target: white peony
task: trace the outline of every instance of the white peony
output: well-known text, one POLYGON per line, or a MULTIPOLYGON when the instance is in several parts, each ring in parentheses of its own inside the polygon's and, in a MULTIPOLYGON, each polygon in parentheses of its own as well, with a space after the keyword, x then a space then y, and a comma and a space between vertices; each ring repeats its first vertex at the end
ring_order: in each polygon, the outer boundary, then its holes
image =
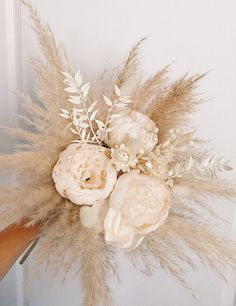
POLYGON ((157 177, 141 174, 136 170, 131 170, 131 171, 121 176, 117 181, 114 189, 110 196, 109 206, 109 210, 106 216, 104 224, 105 235, 105 239, 108 244, 118 248, 131 250, 137 247, 143 239, 145 235, 157 229, 164 222, 168 215, 170 206, 170 192, 166 184, 157 177))
POLYGON ((131 143, 137 145, 139 150, 148 150, 152 151, 156 144, 157 144, 158 140, 157 134, 159 130, 155 123, 149 118, 143 114, 129 109, 128 111, 127 111, 119 117, 112 120, 109 126, 110 128, 115 127, 107 136, 105 140, 107 144, 111 147, 115 147, 115 145, 125 144, 130 146, 131 143))
POLYGON ((82 205, 92 205, 107 198, 110 194, 117 179, 117 174, 109 159, 106 155, 107 149, 97 145, 83 144, 85 145, 76 144, 72 144, 67 147, 67 149, 60 154, 59 159, 53 170, 52 176, 55 183, 55 186, 59 194, 63 197, 68 199, 75 204, 82 205))
POLYGON ((107 199, 90 206, 85 206, 81 207, 80 212, 80 218, 81 224, 85 227, 89 229, 93 229, 99 232, 103 232, 104 230, 104 220, 108 210, 108 201, 107 199))

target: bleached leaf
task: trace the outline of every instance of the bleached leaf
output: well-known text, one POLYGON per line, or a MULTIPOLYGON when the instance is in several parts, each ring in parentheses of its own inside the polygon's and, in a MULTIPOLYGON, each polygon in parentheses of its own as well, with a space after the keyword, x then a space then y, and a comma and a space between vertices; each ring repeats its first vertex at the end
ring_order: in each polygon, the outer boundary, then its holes
POLYGON ((99 130, 103 131, 104 126, 105 126, 103 122, 100 120, 95 120, 96 124, 97 123, 99 130))
POLYGON ((77 97, 73 99, 71 98, 67 99, 67 101, 71 102, 73 104, 78 105, 82 102, 81 101, 80 97, 77 97))
POLYGON ((76 93, 77 92, 77 88, 73 87, 69 87, 62 89, 66 92, 71 93, 76 93))
POLYGON ((117 128, 117 126, 114 126, 106 128, 105 132, 106 131, 108 133, 112 131, 116 128, 117 128))
POLYGON ((122 103, 118 103, 117 102, 116 107, 121 108, 126 107, 126 104, 122 103))
POLYGON ((119 98, 120 103, 121 102, 126 103, 131 103, 134 101, 132 100, 128 97, 123 97, 125 96, 119 98))
POLYGON ((93 111, 94 108, 97 103, 97 101, 95 101, 95 103, 94 101, 88 109, 88 111, 89 113, 93 111))
POLYGON ((72 128, 70 128, 71 132, 76 135, 80 134, 79 133, 79 132, 72 128))
POLYGON ((95 118, 98 111, 98 109, 96 110, 92 113, 90 117, 90 121, 93 121, 95 118))
POLYGON ((111 114, 109 118, 112 119, 118 118, 122 116, 121 114, 112 114, 112 116, 111 114))
POLYGON ((58 114, 65 119, 69 119, 71 117, 67 114, 61 113, 63 114, 58 114))
POLYGON ((80 71, 77 71, 75 75, 75 80, 79 88, 81 85, 83 80, 82 73, 81 75, 80 71))
POLYGON ((88 95, 90 88, 90 83, 88 83, 90 82, 86 83, 81 87, 81 90, 80 88, 83 98, 86 98, 88 95))
POLYGON ((234 169, 229 165, 225 164, 223 167, 223 169, 226 171, 230 171, 234 169))
POLYGON ((114 89, 116 94, 116 95, 120 97, 121 96, 121 92, 119 87, 118 87, 116 84, 114 89))
POLYGON ((81 102, 81 96, 79 95, 71 95, 69 96, 71 100, 71 101, 80 102, 81 102))
POLYGON ((67 85, 69 86, 67 87, 77 88, 76 85, 76 84, 75 80, 66 79, 62 82, 67 85))
POLYGON ((65 78, 70 80, 74 80, 74 79, 69 73, 62 71, 61 72, 65 77, 65 78))
POLYGON ((59 109, 63 112, 61 113, 68 114, 69 114, 69 111, 65 109, 59 109))
POLYGON ((85 112, 84 111, 84 109, 76 109, 78 108, 74 109, 73 108, 72 113, 76 115, 76 114, 81 113, 85 112))
POLYGON ((85 129, 89 127, 89 124, 85 123, 81 123, 79 124, 81 128, 85 129))
POLYGON ((83 129, 81 133, 81 138, 84 139, 85 139, 86 135, 86 129, 83 129))
POLYGON ((103 95, 104 102, 107 104, 105 105, 112 106, 112 102, 107 96, 103 95))

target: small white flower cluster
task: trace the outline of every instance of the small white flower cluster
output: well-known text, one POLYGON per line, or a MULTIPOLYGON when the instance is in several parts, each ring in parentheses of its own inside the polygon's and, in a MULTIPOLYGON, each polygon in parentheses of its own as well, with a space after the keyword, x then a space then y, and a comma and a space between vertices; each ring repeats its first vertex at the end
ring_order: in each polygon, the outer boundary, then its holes
POLYGON ((104 233, 105 241, 110 245, 117 248, 128 250, 132 250, 138 246, 147 234, 155 230, 165 221, 168 216, 171 203, 171 189, 174 183, 174 179, 184 175, 204 175, 214 173, 218 170, 230 170, 229 166, 218 157, 211 157, 202 161, 194 160, 190 153, 185 160, 176 162, 175 155, 182 151, 191 150, 193 143, 193 132, 187 133, 182 133, 178 131, 171 131, 167 140, 158 145, 158 128, 154 122, 145 115, 131 109, 128 104, 132 102, 127 96, 123 96, 119 88, 115 85, 115 97, 114 101, 103 95, 103 101, 108 107, 106 118, 104 122, 98 118, 97 100, 87 107, 87 98, 89 94, 89 83, 82 85, 82 75, 78 72, 73 76, 67 73, 63 73, 66 78, 64 82, 68 87, 63 89, 70 94, 68 101, 74 105, 70 110, 62 109, 60 114, 63 118, 72 120, 68 125, 74 134, 78 135, 79 139, 60 154, 59 159, 53 170, 52 176, 58 193, 63 197, 68 199, 73 203, 81 206, 80 213, 80 220, 83 226, 104 233))
POLYGON ((115 148, 111 148, 112 157, 111 161, 112 163, 115 167, 117 171, 127 172, 130 171, 131 168, 135 168, 136 164, 138 163, 138 159, 136 154, 128 147, 124 144, 120 144, 122 145, 116 145, 115 148))

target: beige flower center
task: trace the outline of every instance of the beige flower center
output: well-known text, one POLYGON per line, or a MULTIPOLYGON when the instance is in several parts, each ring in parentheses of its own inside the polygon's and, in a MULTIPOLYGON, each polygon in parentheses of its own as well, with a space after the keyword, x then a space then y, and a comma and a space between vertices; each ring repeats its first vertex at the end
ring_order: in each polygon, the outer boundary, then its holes
POLYGON ((106 172, 104 171, 94 171, 91 169, 85 169, 81 174, 80 187, 83 189, 89 189, 91 190, 100 189, 104 188, 106 180, 106 172))

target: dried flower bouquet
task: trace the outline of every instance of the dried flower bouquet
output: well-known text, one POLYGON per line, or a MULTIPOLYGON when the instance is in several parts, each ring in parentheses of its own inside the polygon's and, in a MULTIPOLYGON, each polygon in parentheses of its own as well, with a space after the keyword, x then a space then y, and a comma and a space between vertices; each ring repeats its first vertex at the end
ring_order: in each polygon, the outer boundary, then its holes
POLYGON ((9 224, 29 217, 28 226, 41 221, 41 235, 35 252, 39 263, 46 262, 57 269, 71 270, 79 275, 85 296, 84 306, 111 305, 112 299, 108 279, 112 275, 119 277, 115 256, 116 250, 123 250, 134 265, 141 260, 147 273, 151 273, 150 262, 155 262, 179 280, 186 288, 191 290, 185 280, 184 266, 196 267, 191 256, 192 251, 224 278, 225 267, 236 269, 235 245, 214 233, 208 220, 217 217, 212 207, 206 202, 209 197, 236 198, 236 189, 233 183, 218 177, 218 173, 232 169, 226 161, 203 148, 204 143, 195 137, 194 131, 189 131, 187 124, 190 115, 201 102, 194 90, 204 75, 184 76, 170 84, 167 77, 170 67, 166 67, 144 82, 138 81, 131 95, 123 94, 127 84, 137 72, 139 51, 142 40, 133 47, 121 66, 112 73, 101 73, 90 83, 85 83, 80 72, 72 68, 65 54, 63 46, 56 41, 50 27, 42 21, 37 12, 28 1, 21 1, 29 8, 44 58, 35 57, 31 60, 37 75, 36 92, 39 102, 33 102, 28 95, 20 94, 27 115, 24 119, 31 129, 13 128, 5 130, 25 141, 14 154, 0 156, 0 168, 17 176, 17 186, 1 187, 1 203, 3 210, 0 216, 1 224, 9 224))

